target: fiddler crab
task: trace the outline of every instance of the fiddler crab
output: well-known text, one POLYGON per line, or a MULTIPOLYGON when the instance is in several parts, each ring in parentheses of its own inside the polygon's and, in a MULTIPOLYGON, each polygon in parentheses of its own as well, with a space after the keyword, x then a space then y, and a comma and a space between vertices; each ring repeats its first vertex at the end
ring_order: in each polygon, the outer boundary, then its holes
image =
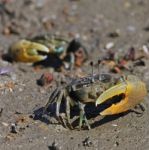
POLYGON ((23 39, 11 45, 9 52, 9 54, 12 59, 12 60, 20 62, 28 62, 33 63, 45 60, 46 59, 47 59, 49 54, 55 54, 62 60, 66 60, 67 62, 68 58, 70 62, 75 64, 81 65, 82 62, 87 59, 87 52, 85 48, 81 44, 78 39, 74 39, 70 42, 64 38, 62 37, 60 37, 60 38, 54 35, 40 35, 42 36, 37 36, 31 39, 23 39))
POLYGON ((72 130, 73 128, 70 119, 70 107, 77 105, 78 106, 80 111, 79 120, 79 128, 81 128, 83 124, 83 122, 85 123, 88 129, 90 129, 91 128, 88 122, 84 109, 86 104, 90 103, 94 103, 96 107, 100 104, 103 104, 109 102, 108 108, 106 108, 101 113, 100 111, 100 115, 111 115, 118 114, 124 112, 125 112, 131 109, 141 102, 147 93, 146 86, 144 82, 143 82, 137 77, 133 75, 129 75, 125 78, 127 79, 121 78, 124 80, 120 80, 115 84, 106 90, 103 90, 104 85, 102 84, 108 83, 112 81, 112 78, 110 74, 92 74, 92 75, 77 79, 75 79, 68 84, 64 86, 60 87, 57 87, 51 94, 49 98, 49 100, 45 106, 43 111, 42 114, 45 114, 48 110, 50 104, 56 103, 56 115, 60 123, 61 123, 67 127, 69 126, 72 130), (62 116, 60 116, 60 106, 62 102, 63 99, 66 105, 66 120, 65 122, 62 116), (112 100, 116 97, 119 99, 115 101, 112 100))

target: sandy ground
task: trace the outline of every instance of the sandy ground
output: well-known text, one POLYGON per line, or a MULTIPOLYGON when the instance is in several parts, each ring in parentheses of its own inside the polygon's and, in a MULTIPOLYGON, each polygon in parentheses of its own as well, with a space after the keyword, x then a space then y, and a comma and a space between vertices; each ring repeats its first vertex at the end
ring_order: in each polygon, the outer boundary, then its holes
MULTIPOLYGON (((44 150, 53 149, 52 144, 55 140, 56 145, 55 149, 70 150, 84 149, 89 150, 149 150, 149 107, 148 96, 145 97, 144 104, 146 109, 141 117, 134 113, 129 113, 125 115, 117 117, 113 116, 104 119, 100 116, 98 116, 89 120, 92 125, 92 129, 78 131, 77 129, 73 130, 66 129, 58 124, 47 124, 43 121, 34 119, 27 117, 43 106, 48 100, 50 93, 50 89, 48 88, 39 87, 36 82, 40 77, 43 72, 51 71, 50 68, 35 70, 31 64, 19 63, 10 63, 1 59, 0 60, 0 67, 9 66, 13 67, 13 71, 7 76, 1 76, 0 85, 0 108, 4 108, 0 120, 0 150, 44 150), (17 119, 18 121, 19 130, 17 134, 10 133, 10 128, 11 124, 16 122, 17 119), (83 141, 87 138, 89 138, 88 145, 84 146, 83 141), (22 117, 24 119, 18 119, 22 117)), ((72 39, 72 36, 81 38, 83 43, 87 47, 89 54, 89 60, 97 61, 104 50, 103 49, 108 42, 113 42, 114 44, 113 51, 125 53, 124 52, 133 46, 137 49, 140 49, 144 44, 149 45, 149 33, 147 29, 149 25, 149 0, 71 0, 21 0, 11 0, 6 2, 6 12, 0 5, 0 50, 1 54, 7 52, 10 45, 19 39, 31 37, 35 35, 48 33, 62 35, 72 39), (119 31, 119 37, 115 38, 108 37, 108 34, 115 31, 119 31), (99 41, 98 46, 96 41, 99 41)), ((149 63, 147 59, 145 59, 146 65, 140 68, 135 68, 135 74, 139 75, 149 86, 149 63)), ((91 72, 87 62, 80 68, 87 74, 91 72)), ((55 72, 55 76, 59 74, 55 72)))

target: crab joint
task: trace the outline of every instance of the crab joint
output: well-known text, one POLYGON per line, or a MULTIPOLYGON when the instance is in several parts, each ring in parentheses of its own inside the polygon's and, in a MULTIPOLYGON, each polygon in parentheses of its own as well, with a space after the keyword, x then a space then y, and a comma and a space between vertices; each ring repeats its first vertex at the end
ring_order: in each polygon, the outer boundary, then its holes
POLYGON ((45 46, 42 44, 37 43, 35 42, 31 42, 27 40, 20 40, 20 41, 14 44, 10 47, 10 52, 9 50, 10 56, 11 56, 13 60, 23 62, 35 62, 43 60, 47 58, 47 56, 42 54, 46 54, 49 53, 49 49, 45 46))
POLYGON ((112 99, 116 96, 121 99, 116 102, 113 102, 109 107, 100 113, 102 115, 109 115, 118 114, 126 111, 129 110, 141 102, 146 95, 147 93, 147 91, 145 83, 140 80, 140 79, 135 76, 131 75, 128 75, 127 78, 128 79, 124 82, 122 82, 112 87, 101 94, 96 101, 96 106, 100 104, 106 103, 108 100, 108 102, 112 101, 112 99))

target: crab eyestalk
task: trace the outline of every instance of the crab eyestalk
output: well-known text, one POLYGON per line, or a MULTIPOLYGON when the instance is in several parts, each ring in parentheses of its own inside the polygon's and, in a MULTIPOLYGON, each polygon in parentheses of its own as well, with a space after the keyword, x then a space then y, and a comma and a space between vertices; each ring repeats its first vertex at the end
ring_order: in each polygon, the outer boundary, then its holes
POLYGON ((135 76, 131 75, 130 75, 126 78, 128 79, 124 82, 122 82, 112 87, 101 94, 96 101, 96 106, 100 104, 106 103, 108 100, 110 103, 115 96, 119 96, 120 99, 121 97, 120 95, 123 95, 122 99, 119 100, 118 102, 111 104, 112 105, 100 113, 102 115, 109 115, 118 114, 129 110, 141 102, 146 95, 147 93, 147 91, 145 83, 140 80, 140 79, 135 76))
POLYGON ((21 62, 30 62, 32 63, 46 59, 48 57, 45 55, 42 54, 47 54, 49 53, 49 49, 45 46, 42 44, 40 44, 35 42, 31 42, 27 40, 20 40, 20 41, 14 44, 10 47, 10 49, 9 53, 13 60, 21 62))

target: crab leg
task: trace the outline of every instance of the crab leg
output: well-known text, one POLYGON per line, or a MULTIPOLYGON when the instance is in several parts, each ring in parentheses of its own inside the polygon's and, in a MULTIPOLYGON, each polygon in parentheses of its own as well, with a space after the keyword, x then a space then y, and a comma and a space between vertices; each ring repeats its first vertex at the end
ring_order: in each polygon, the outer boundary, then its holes
POLYGON ((80 130, 82 126, 82 123, 84 120, 87 126, 89 130, 90 128, 90 126, 86 117, 84 109, 85 105, 86 104, 84 104, 80 102, 79 103, 80 115, 79 126, 80 130))
POLYGON ((145 110, 146 109, 143 103, 141 103, 137 105, 138 106, 133 109, 132 108, 132 112, 136 113, 139 117, 143 115, 143 113, 145 110), (136 110, 137 108, 138 110, 139 107, 140 111, 137 110, 137 112, 136 110))
POLYGON ((60 115, 59 114, 60 110, 60 106, 62 99, 64 93, 63 92, 62 90, 59 94, 58 99, 57 97, 56 110, 56 116, 59 117, 60 115))
POLYGON ((55 102, 56 101, 56 97, 57 97, 59 93, 59 89, 55 89, 51 94, 48 101, 43 110, 43 115, 47 109, 48 109, 49 105, 55 102))
POLYGON ((111 106, 100 113, 102 115, 111 115, 121 113, 126 111, 132 108, 138 104, 142 101, 144 97, 147 93, 146 87, 144 82, 143 82, 135 76, 131 75, 130 75, 126 78, 128 79, 124 82, 122 82, 112 87, 101 94, 96 101, 96 106, 105 102, 110 99, 111 101, 114 96, 118 96, 122 94, 124 95, 122 99, 118 102, 111 105, 111 106))
POLYGON ((72 130, 72 126, 70 120, 70 99, 68 95, 66 98, 66 112, 68 123, 68 124, 72 130))
POLYGON ((63 116, 60 116, 60 112, 59 114, 60 110, 60 107, 62 99, 64 94, 64 90, 61 90, 58 97, 56 101, 56 117, 57 117, 59 122, 65 126, 63 127, 67 127, 65 120, 64 122, 63 116))

